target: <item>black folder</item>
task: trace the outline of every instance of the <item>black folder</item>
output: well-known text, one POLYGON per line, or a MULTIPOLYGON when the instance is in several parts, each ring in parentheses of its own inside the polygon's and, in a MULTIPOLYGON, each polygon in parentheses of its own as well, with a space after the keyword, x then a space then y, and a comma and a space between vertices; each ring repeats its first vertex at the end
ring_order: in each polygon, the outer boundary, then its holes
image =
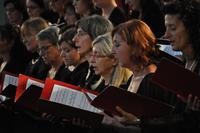
POLYGON ((13 100, 14 103, 14 100, 16 92, 17 87, 13 85, 12 86, 11 84, 7 86, 1 93, 1 95, 3 95, 7 97, 8 97, 13 100))
POLYGON ((111 86, 110 86, 103 92, 93 100, 91 104, 96 107, 99 108, 103 109, 107 112, 111 112, 113 114, 117 115, 119 114, 114 107, 119 106, 127 112, 131 113, 138 117, 139 118, 144 117, 142 118, 149 117, 160 116, 165 115, 172 111, 173 109, 173 107, 164 103, 160 102, 150 98, 146 97, 133 93, 111 86))
POLYGON ((42 90, 43 88, 33 85, 31 85, 19 98, 15 103, 16 105, 24 108, 29 109, 33 111, 37 111, 36 112, 38 111, 37 104, 38 101, 42 92, 42 90))
POLYGON ((186 69, 182 66, 171 61, 166 59, 165 59, 161 61, 154 75, 151 80, 151 83, 162 89, 165 89, 174 93, 177 94, 181 95, 185 100, 185 102, 189 94, 200 97, 200 78, 197 74, 190 71, 186 69))

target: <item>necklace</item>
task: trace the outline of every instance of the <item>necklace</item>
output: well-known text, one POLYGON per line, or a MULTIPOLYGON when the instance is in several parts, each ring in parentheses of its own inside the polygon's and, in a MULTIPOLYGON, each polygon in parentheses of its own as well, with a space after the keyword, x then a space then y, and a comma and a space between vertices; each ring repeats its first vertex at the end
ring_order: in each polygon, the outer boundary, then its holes
POLYGON ((193 71, 195 67, 196 66, 198 61, 200 58, 199 54, 192 62, 191 64, 187 61, 185 65, 185 68, 191 71, 193 71))

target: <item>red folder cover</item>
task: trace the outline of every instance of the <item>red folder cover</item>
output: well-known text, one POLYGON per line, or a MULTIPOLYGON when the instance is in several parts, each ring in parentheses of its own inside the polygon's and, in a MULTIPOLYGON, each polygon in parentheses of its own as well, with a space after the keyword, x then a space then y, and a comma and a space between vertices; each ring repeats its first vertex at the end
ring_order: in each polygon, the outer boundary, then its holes
POLYGON ((158 67, 154 75, 151 80, 152 84, 156 85, 156 86, 167 90, 179 95, 186 101, 187 98, 189 94, 200 97, 200 78, 197 74, 192 72, 177 64, 169 60, 165 59, 166 60, 162 60, 158 66, 158 67))
POLYGON ((43 88, 44 84, 44 81, 37 79, 24 75, 20 74, 19 77, 18 84, 16 92, 15 101, 17 101, 20 97, 27 89, 28 88, 32 85, 35 85, 39 87, 43 88))
POLYGON ((104 109, 106 112, 110 112, 113 114, 118 115, 118 113, 115 108, 117 107, 115 106, 119 106, 122 108, 126 111, 133 114, 139 118, 144 117, 160 116, 163 115, 167 114, 173 110, 173 107, 169 105, 163 103, 137 94, 126 91, 123 90, 112 86, 110 86, 103 92, 90 103, 96 107, 104 109))

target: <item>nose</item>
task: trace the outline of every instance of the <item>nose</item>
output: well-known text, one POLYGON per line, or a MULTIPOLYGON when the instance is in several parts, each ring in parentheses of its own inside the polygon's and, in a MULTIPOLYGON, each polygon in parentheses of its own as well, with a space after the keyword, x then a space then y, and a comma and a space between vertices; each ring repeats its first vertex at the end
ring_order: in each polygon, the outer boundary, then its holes
POLYGON ((77 34, 75 34, 72 40, 76 45, 77 38, 77 34))
POLYGON ((96 64, 95 56, 94 55, 90 55, 89 61, 92 66, 94 66, 95 62, 96 64))
POLYGON ((171 35, 170 31, 168 30, 170 29, 166 29, 165 33, 163 37, 165 39, 169 39, 171 35))

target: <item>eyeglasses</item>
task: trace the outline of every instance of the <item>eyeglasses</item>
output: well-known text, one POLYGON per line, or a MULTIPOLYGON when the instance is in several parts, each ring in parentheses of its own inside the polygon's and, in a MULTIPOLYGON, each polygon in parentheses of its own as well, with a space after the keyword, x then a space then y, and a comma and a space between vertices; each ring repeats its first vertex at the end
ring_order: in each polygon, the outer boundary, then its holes
POLYGON ((104 57, 113 58, 115 57, 114 54, 115 53, 113 53, 106 55, 101 55, 96 53, 92 53, 91 55, 90 53, 90 57, 97 58, 106 58, 104 57))
POLYGON ((36 50, 39 52, 46 53, 49 49, 49 48, 53 47, 53 45, 49 45, 49 46, 40 47, 36 50))

